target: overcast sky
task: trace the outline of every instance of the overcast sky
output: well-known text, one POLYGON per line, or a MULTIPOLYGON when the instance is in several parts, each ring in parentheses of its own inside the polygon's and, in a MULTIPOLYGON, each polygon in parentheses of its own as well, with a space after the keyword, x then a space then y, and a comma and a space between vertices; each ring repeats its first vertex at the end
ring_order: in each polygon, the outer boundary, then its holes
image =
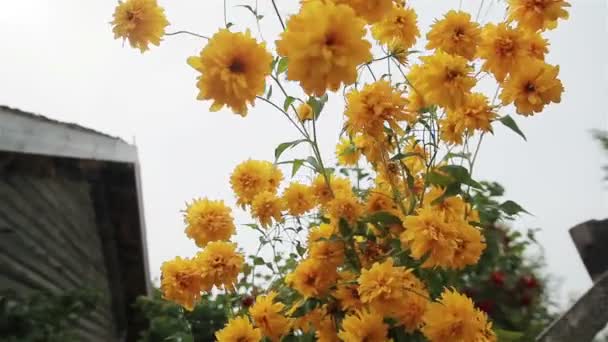
MULTIPOLYGON (((152 277, 158 278, 160 263, 177 255, 190 256, 196 252, 194 244, 184 236, 180 211, 188 200, 201 196, 224 199, 232 205, 233 201, 228 181, 229 174, 237 163, 251 157, 271 160, 276 144, 294 139, 295 133, 280 115, 260 102, 245 120, 227 111, 208 113, 209 103, 197 102, 196 73, 186 63, 186 57, 198 54, 206 41, 188 36, 167 37, 158 48, 154 47, 144 55, 114 39, 109 25, 116 1, 48 0, 0 1, 0 104, 93 128, 137 144, 142 168, 143 188, 150 260, 152 277)), ((477 179, 498 181, 506 187, 508 198, 516 201, 535 215, 516 221, 517 228, 542 227, 539 238, 544 247, 550 271, 561 283, 560 297, 586 290, 592 284, 568 235, 569 228, 588 219, 608 217, 607 183, 602 184, 601 165, 606 162, 597 143, 591 138, 590 129, 607 128, 606 100, 607 50, 606 2, 601 0, 572 0, 571 19, 548 34, 552 49, 547 61, 561 66, 560 76, 566 88, 561 104, 548 107, 543 113, 531 118, 515 117, 528 137, 528 143, 503 127, 496 127, 495 134, 484 141, 475 173, 477 179)), ((186 29, 207 35, 213 34, 223 23, 221 0, 192 1, 180 0, 160 0, 172 25, 167 31, 186 29)), ((342 120, 340 99, 333 97, 320 123, 322 148, 326 159, 333 161, 333 149, 342 120)), ((425 32, 433 19, 458 4, 458 0, 409 0, 420 16, 421 30, 425 32)), ((260 0, 264 38, 274 41, 279 28, 268 0, 260 0)), ((229 1, 229 20, 241 29, 252 23, 250 14, 237 4, 253 4, 253 0, 229 1)), ((296 8, 297 0, 278 1, 285 16, 296 8)), ((248 234, 241 232, 237 240, 249 251, 253 246, 248 234)), ((480 1, 464 0, 463 9, 476 13, 480 1)), ((488 20, 501 14, 499 10, 483 11, 480 16, 488 20)), ((238 223, 250 222, 246 215, 236 212, 238 223)))

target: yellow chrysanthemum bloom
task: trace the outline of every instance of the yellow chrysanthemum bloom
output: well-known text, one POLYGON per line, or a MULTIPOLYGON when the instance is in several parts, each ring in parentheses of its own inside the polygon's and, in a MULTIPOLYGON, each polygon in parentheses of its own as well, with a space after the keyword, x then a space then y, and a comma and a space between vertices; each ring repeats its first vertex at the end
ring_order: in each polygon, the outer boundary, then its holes
POLYGON ((384 187, 378 186, 369 190, 369 194, 366 200, 365 211, 367 214, 371 214, 379 212, 394 212, 398 209, 397 205, 393 199, 390 189, 386 186, 384 187))
POLYGON ((342 328, 338 335, 341 340, 345 342, 386 342, 388 339, 388 326, 384 323, 382 315, 372 311, 366 310, 361 310, 355 313, 346 315, 346 316, 342 322, 342 328))
POLYGON ((334 3, 347 5, 355 11, 356 15, 364 19, 369 23, 373 23, 383 19, 389 14, 392 6, 393 0, 333 0, 334 3))
POLYGON ((470 204, 466 202, 459 196, 451 196, 444 198, 440 203, 433 204, 434 201, 444 194, 445 189, 437 187, 431 187, 424 197, 423 205, 426 207, 433 206, 433 210, 439 211, 444 217, 445 221, 449 223, 453 221, 461 220, 477 222, 479 221, 479 215, 477 210, 471 208, 470 204))
POLYGON ((333 223, 338 224, 341 219, 345 219, 350 225, 354 224, 363 212, 363 207, 355 195, 351 193, 340 192, 335 194, 335 197, 324 207, 333 223))
POLYGON ((404 150, 405 153, 410 155, 402 160, 404 164, 408 169, 411 174, 415 175, 420 173, 426 170, 426 164, 429 156, 424 147, 421 143, 414 139, 409 139, 409 140, 404 150))
POLYGON ((346 312, 360 310, 363 306, 362 302, 361 302, 358 290, 358 284, 355 282, 357 278, 356 274, 350 271, 343 271, 339 273, 339 279, 335 289, 332 294, 339 302, 341 309, 346 312))
POLYGON ((379 163, 382 160, 388 158, 388 154, 394 150, 394 147, 389 143, 387 138, 383 136, 379 139, 375 137, 365 134, 359 134, 354 137, 353 141, 355 146, 366 158, 370 163, 375 164, 379 163))
MULTIPOLYGON (((315 308, 304 315, 299 317, 295 318, 292 325, 293 330, 300 330, 305 333, 312 332, 320 327, 322 322, 327 314, 327 305, 323 305, 325 306, 315 308)), ((288 314, 292 315, 299 306, 300 305, 292 304, 292 308, 288 314)))
POLYGON ((569 15, 565 8, 570 7, 569 3, 563 0, 507 0, 509 20, 514 20, 518 22, 521 27, 531 31, 535 31, 549 29, 553 29, 557 27, 557 21, 560 19, 568 19, 569 15))
POLYGON ((410 271, 403 267, 395 267, 392 258, 388 258, 382 263, 377 262, 373 264, 371 268, 362 270, 358 280, 359 284, 358 290, 362 303, 370 305, 372 308, 382 314, 388 313, 391 309, 404 294, 404 281, 410 271))
POLYGON ((267 228, 272 226, 273 222, 283 222, 282 212, 285 208, 285 204, 282 198, 276 196, 276 194, 269 191, 263 191, 254 197, 252 202, 251 213, 254 218, 258 219, 262 227, 267 228))
POLYGON ((538 59, 543 61, 545 60, 545 56, 549 51, 549 41, 542 36, 540 32, 532 32, 528 31, 525 36, 525 40, 527 44, 528 55, 533 58, 538 59))
POLYGON ((302 103, 296 108, 296 113, 300 121, 313 120, 314 118, 314 113, 312 107, 306 103, 302 103))
POLYGON ((345 125, 348 132, 352 135, 359 133, 363 133, 381 140, 384 135, 384 125, 385 123, 398 132, 402 131, 397 122, 405 120, 411 120, 415 117, 406 111, 407 101, 401 92, 392 87, 388 81, 382 80, 364 86, 362 90, 353 90, 346 96, 347 106, 345 113, 347 120, 345 125))
POLYGON ((440 136, 443 141, 450 144, 463 145, 463 137, 465 133, 465 129, 460 117, 454 116, 447 116, 438 121, 440 129, 440 136))
POLYGON ((480 93, 474 93, 466 96, 465 100, 462 106, 447 112, 447 117, 454 117, 456 122, 471 133, 476 130, 484 132, 491 131, 491 122, 495 119, 497 115, 494 111, 492 106, 490 105, 486 96, 480 93))
POLYGON ((240 316, 230 319, 224 328, 216 332, 215 335, 217 342, 258 342, 263 338, 260 329, 254 328, 247 317, 240 316))
POLYGON ((255 301, 255 304, 249 308, 249 313, 255 325, 261 329, 263 334, 272 341, 280 341, 282 337, 286 335, 291 328, 291 320, 283 315, 282 311, 286 308, 284 304, 276 301, 277 293, 273 291, 271 291, 264 296, 258 296, 255 301))
POLYGON ((371 30, 374 38, 382 44, 393 44, 397 43, 402 49, 406 50, 412 47, 415 43, 420 34, 417 24, 417 17, 416 12, 412 9, 403 7, 395 4, 390 12, 378 22, 373 25, 371 30))
POLYGON ((249 309, 249 313, 254 321, 255 325, 261 329, 264 336, 269 338, 272 342, 277 342, 291 330, 291 320, 283 315, 285 305, 276 301, 277 293, 272 291, 266 295, 257 297, 254 305, 249 309))
POLYGON ((486 315, 474 307, 474 305, 471 299, 453 290, 446 290, 442 293, 440 301, 430 304, 423 318, 424 324, 421 331, 430 342, 459 341, 496 342, 496 337, 492 331, 486 315))
POLYGON ((318 260, 308 258, 299 263, 293 272, 286 276, 285 281, 287 284, 299 293, 306 298, 315 297, 319 297, 325 294, 332 285, 334 285, 337 279, 337 273, 335 265, 331 265, 319 263, 318 260))
POLYGON ((415 90, 423 94, 425 101, 450 109, 456 108, 462 105, 466 96, 476 83, 476 79, 472 75, 473 68, 468 65, 467 61, 464 57, 447 54, 441 50, 436 50, 434 55, 421 57, 423 62, 422 69, 417 77, 410 79, 415 90))
POLYGON ((338 329, 337 323, 332 315, 328 315, 320 322, 320 326, 316 329, 315 336, 317 338, 317 342, 342 342, 339 338, 337 333, 338 329))
POLYGON ((261 192, 266 191, 276 193, 283 176, 280 170, 274 165, 267 161, 250 160, 238 164, 232 173, 230 180, 231 186, 237 198, 237 204, 243 206, 252 202, 255 196, 261 192))
POLYGON ((365 21, 357 17, 352 9, 346 5, 337 5, 331 2, 309 1, 304 3, 299 13, 291 17, 287 24, 287 28, 276 43, 278 53, 288 58, 287 79, 299 82, 305 93, 321 96, 329 89, 335 91, 339 89, 342 83, 346 85, 354 83, 357 78, 356 66, 373 58, 370 51, 372 45, 364 39, 365 33, 365 21))
POLYGON ((338 236, 337 228, 333 225, 327 224, 321 224, 320 226, 314 227, 309 231, 308 238, 309 257, 314 260, 322 264, 333 265, 336 267, 344 263, 344 243, 341 241, 328 241, 333 236, 338 236))
POLYGON ((205 247, 209 242, 221 240, 229 240, 231 236, 235 233, 235 226, 230 207, 226 206, 223 201, 215 201, 205 198, 203 199, 195 199, 192 203, 187 205, 186 211, 184 215, 184 220, 187 225, 185 232, 188 237, 194 240, 198 247, 205 247))
POLYGON ((521 68, 518 72, 511 74, 505 81, 503 85, 503 90, 500 97, 504 106, 514 102, 517 113, 526 116, 541 112, 546 104, 552 103, 559 103, 561 100, 561 95, 565 89, 558 78, 559 70, 559 66, 553 66, 538 60, 531 60, 525 68, 521 68))
POLYGON ((163 263, 161 267, 161 290, 163 298, 174 302, 182 306, 189 311, 193 310, 194 305, 200 298, 202 287, 202 281, 200 269, 194 261, 190 259, 184 259, 177 257, 174 259, 163 263))
POLYGON ((115 39, 121 38, 129 40, 130 45, 134 48, 138 48, 142 53, 148 50, 148 44, 159 45, 161 40, 165 33, 165 27, 169 25, 164 13, 164 9, 158 5, 156 0, 127 0, 123 2, 121 0, 115 10, 112 23, 115 39))
POLYGON ((336 153, 338 164, 346 166, 352 166, 356 165, 360 157, 361 153, 356 147, 350 139, 345 138, 341 138, 339 142, 336 147, 336 153))
POLYGON ((399 236, 404 247, 409 247, 411 256, 417 260, 421 259, 428 254, 428 257, 422 266, 426 268, 438 266, 447 268, 451 266, 457 244, 456 240, 457 234, 457 229, 452 225, 445 223, 442 212, 431 207, 425 207, 420 209, 417 216, 407 216, 404 221, 405 231, 399 236))
POLYGON ((314 194, 317 200, 321 205, 325 205, 333 199, 334 195, 339 193, 352 194, 352 185, 348 179, 339 177, 336 177, 332 175, 330 177, 330 186, 328 186, 325 179, 322 175, 318 175, 314 180, 311 186, 314 194))
POLYGON ((525 62, 529 57, 524 31, 516 28, 509 27, 507 23, 501 23, 497 25, 493 24, 487 24, 483 29, 481 35, 481 41, 478 47, 477 52, 478 57, 485 60, 482 69, 493 74, 498 82, 502 82, 508 73, 513 71, 517 68, 526 68, 525 62))
POLYGON ((410 333, 412 333, 420 328, 423 322, 423 316, 429 304, 430 296, 426 287, 422 281, 414 276, 412 273, 408 273, 408 277, 405 279, 404 284, 405 289, 403 295, 392 308, 390 315, 398 320, 401 325, 410 333))
POLYGON ((290 215, 298 216, 303 214, 311 210, 316 206, 316 202, 314 193, 311 187, 305 185, 297 182, 292 182, 284 191, 282 197, 287 210, 290 215))
POLYGON ((249 31, 242 33, 234 33, 224 28, 214 34, 198 56, 188 57, 188 64, 201 73, 198 79, 197 86, 200 90, 197 99, 202 100, 213 100, 210 111, 217 111, 226 106, 230 107, 233 112, 242 116, 246 116, 248 103, 252 105, 257 95, 262 95, 265 87, 265 78, 271 73, 270 66, 273 56, 266 50, 265 43, 258 43, 251 35, 249 31))
POLYGON ((238 275, 243 267, 244 257, 236 251, 236 244, 223 241, 215 241, 208 244, 202 252, 197 253, 195 261, 200 268, 203 280, 203 291, 210 291, 214 286, 228 290, 234 290, 238 275))
POLYGON ((427 34, 427 38, 428 42, 426 46, 427 49, 440 49, 450 54, 459 55, 471 61, 475 56, 476 49, 479 42, 481 31, 478 23, 472 21, 469 13, 459 11, 451 10, 443 16, 444 18, 436 22, 431 26, 431 30, 427 34))
POLYGON ((486 247, 485 240, 479 229, 478 229, 463 221, 455 222, 458 226, 458 234, 456 238, 456 247, 455 249, 451 267, 454 269, 461 269, 467 266, 477 264, 482 254, 486 247))

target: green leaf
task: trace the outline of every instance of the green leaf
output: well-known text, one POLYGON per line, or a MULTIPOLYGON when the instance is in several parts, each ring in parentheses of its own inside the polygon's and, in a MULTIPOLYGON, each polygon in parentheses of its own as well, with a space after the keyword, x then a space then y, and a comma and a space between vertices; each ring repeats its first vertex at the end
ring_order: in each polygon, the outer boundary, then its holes
POLYGON ((296 146, 300 143, 306 141, 305 139, 300 139, 294 141, 282 143, 277 146, 275 150, 275 160, 278 160, 281 155, 286 149, 295 147, 296 146))
POLYGON ((524 134, 517 125, 515 121, 511 116, 507 115, 503 117, 498 120, 504 125, 512 130, 519 135, 525 140, 527 141, 527 139, 524 134))
POLYGON ((377 212, 367 217, 366 221, 372 223, 381 223, 386 225, 389 224, 401 224, 401 220, 396 216, 386 212, 377 212))
POLYGON ((277 75, 278 75, 286 71, 288 66, 288 59, 287 57, 283 57, 279 60, 277 70, 277 75))
POLYGON ((231 26, 235 25, 231 22, 227 22, 225 27, 227 28, 225 29, 229 29, 231 26))
POLYGON ((391 161, 400 160, 410 157, 414 156, 423 157, 421 154, 414 152, 408 152, 406 153, 399 153, 394 156, 390 158, 391 161))
POLYGON ((319 300, 314 298, 309 298, 299 307, 295 311, 291 316, 292 317, 300 317, 305 315, 316 308, 321 304, 319 300))
POLYGON ((263 258, 255 256, 253 259, 254 266, 255 265, 265 265, 266 263, 263 258))
POLYGON ((299 256, 302 257, 304 256, 306 252, 306 248, 302 247, 300 243, 298 242, 296 246, 296 250, 299 256))
POLYGON ((303 165, 304 161, 305 160, 300 159, 296 159, 293 161, 292 170, 292 177, 294 177, 301 166, 303 165))
POLYGON ((310 156, 305 160, 312 166, 314 170, 319 171, 321 169, 318 162, 317 161, 315 157, 311 156, 310 156))
POLYGON ((266 99, 269 99, 272 95, 272 85, 270 85, 269 89, 266 96, 266 99))
POLYGON ((522 212, 529 214, 531 214, 520 206, 520 205, 513 201, 508 200, 501 204, 500 204, 499 208, 505 213, 510 216, 513 216, 518 214, 522 212))
POLYGON ((433 171, 434 172, 430 172, 427 176, 427 181, 431 184, 442 186, 446 186, 452 183, 453 179, 450 177, 440 173, 433 171))
POLYGON ((340 218, 339 223, 339 230, 341 235, 345 238, 350 236, 351 234, 351 230, 346 220, 342 218, 340 218))
POLYGON ((286 112, 287 111, 289 107, 295 100, 295 98, 290 96, 287 96, 284 102, 283 108, 286 112))
POLYGON ((257 12, 249 5, 238 5, 234 7, 242 7, 248 9, 253 15, 257 17, 257 12))
POLYGON ((318 98, 314 97, 310 97, 307 102, 308 105, 310 105, 313 111, 314 116, 315 120, 318 118, 325 104, 328 100, 328 96, 329 95, 325 94, 322 97, 318 98))
POLYGON ((498 341, 505 342, 513 342, 520 341, 520 339, 525 335, 521 332, 514 331, 499 329, 494 329, 495 334, 496 333, 498 341))

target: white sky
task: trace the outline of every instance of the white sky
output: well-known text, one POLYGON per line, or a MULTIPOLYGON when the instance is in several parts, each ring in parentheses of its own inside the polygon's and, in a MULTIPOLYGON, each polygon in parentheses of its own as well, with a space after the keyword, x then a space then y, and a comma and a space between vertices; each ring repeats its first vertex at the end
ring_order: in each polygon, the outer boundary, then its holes
MULTIPOLYGON (((158 278, 160 263, 177 255, 190 256, 196 252, 194 244, 184 236, 180 211, 187 200, 201 196, 224 199, 233 204, 228 178, 234 166, 247 158, 272 159, 275 145, 296 138, 295 133, 281 116, 262 103, 258 103, 245 120, 228 112, 208 113, 209 104, 196 100, 195 73, 185 62, 187 57, 198 54, 205 41, 189 36, 167 37, 160 47, 143 54, 113 39, 109 22, 117 1, 45 0, 2 0, 0 4, 0 103, 67 122, 73 122, 136 142, 140 152, 151 274, 158 278)), ((484 141, 475 173, 477 179, 498 181, 506 187, 508 198, 517 201, 535 215, 517 221, 517 228, 539 227, 543 230, 539 237, 545 249, 550 272, 558 277, 561 286, 560 299, 571 293, 581 293, 592 284, 568 235, 568 229, 582 221, 606 218, 608 211, 607 183, 602 184, 601 166, 607 161, 588 131, 595 128, 608 128, 605 100, 607 68, 606 2, 601 0, 572 0, 571 18, 548 35, 552 44, 548 62, 561 65, 560 76, 566 88, 561 104, 548 107, 546 111, 532 118, 515 117, 528 137, 528 143, 506 129, 496 126, 496 135, 484 141)), ((160 0, 172 25, 167 31, 186 29, 210 36, 223 24, 222 1, 160 0)), ((333 150, 341 122, 341 105, 338 98, 332 98, 320 123, 322 146, 326 160, 334 161, 333 150)), ((409 0, 418 13, 421 30, 425 33, 432 20, 458 4, 458 0, 409 0)), ((270 41, 275 39, 279 27, 268 0, 259 0, 264 37, 270 41)), ((229 19, 240 28, 252 24, 251 16, 245 9, 232 7, 239 4, 253 4, 254 0, 229 1, 229 19)), ((254 247, 252 235, 241 232, 237 241, 248 250, 254 247)), ((285 15, 296 8, 297 0, 277 1, 285 15)), ((463 9, 476 12, 479 0, 463 0, 463 9)), ((236 212, 238 223, 249 223, 247 216, 236 212)), ((488 19, 500 12, 489 11, 488 19)))

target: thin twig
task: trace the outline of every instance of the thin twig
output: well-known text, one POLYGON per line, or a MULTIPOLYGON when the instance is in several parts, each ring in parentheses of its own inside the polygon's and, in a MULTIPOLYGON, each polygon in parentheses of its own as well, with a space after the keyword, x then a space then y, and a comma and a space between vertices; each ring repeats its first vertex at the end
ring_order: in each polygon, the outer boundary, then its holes
POLYGON ((201 38, 208 40, 210 40, 210 38, 206 36, 202 35, 192 32, 184 30, 179 30, 181 31, 171 32, 165 33, 166 36, 170 36, 182 34, 186 34, 201 38))
POLYGON ((275 2, 275 0, 273 0, 271 1, 274 8, 276 14, 278 18, 282 28, 284 31, 286 28, 282 18, 280 14, 277 6, 275 2))

